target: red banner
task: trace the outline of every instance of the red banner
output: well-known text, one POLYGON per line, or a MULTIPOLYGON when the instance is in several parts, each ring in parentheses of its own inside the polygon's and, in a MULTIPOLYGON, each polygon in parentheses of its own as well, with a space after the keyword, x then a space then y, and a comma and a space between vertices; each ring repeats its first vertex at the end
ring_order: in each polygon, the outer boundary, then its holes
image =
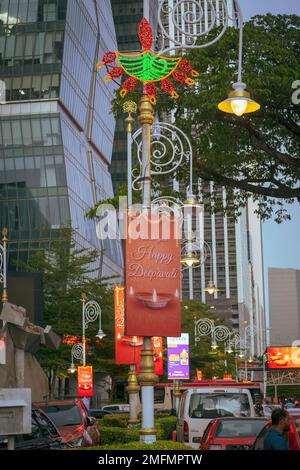
POLYGON ((78 368, 78 396, 82 397, 86 396, 87 397, 93 396, 93 367, 91 366, 81 366, 79 367, 78 368))
MULTIPOLYGON (((143 344, 143 338, 135 336, 125 336, 124 331, 124 307, 125 287, 117 286, 114 289, 115 320, 115 344, 116 364, 124 364, 126 365, 135 364, 139 373, 140 354, 143 344)), ((157 375, 163 375, 162 337, 152 337, 152 346, 154 351, 155 373, 157 375)))
POLYGON ((142 214, 128 219, 128 230, 126 242, 126 317, 125 331, 127 335, 148 336, 166 336, 179 337, 181 333, 180 304, 181 277, 180 268, 180 241, 177 235, 177 223, 176 219, 166 216, 142 214))
POLYGON ((268 350, 268 365, 269 369, 289 369, 300 368, 300 347, 269 347, 268 350))

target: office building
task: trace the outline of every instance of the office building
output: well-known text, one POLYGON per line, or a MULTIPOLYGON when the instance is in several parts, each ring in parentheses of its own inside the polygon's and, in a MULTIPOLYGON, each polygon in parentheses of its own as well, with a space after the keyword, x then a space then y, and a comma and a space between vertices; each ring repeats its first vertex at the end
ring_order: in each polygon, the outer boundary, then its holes
POLYGON ((123 260, 120 243, 113 241, 99 241, 96 235, 96 222, 86 218, 85 214, 96 202, 113 196, 112 180, 109 172, 116 121, 110 112, 115 83, 104 84, 100 73, 96 71, 95 65, 106 50, 115 50, 117 46, 110 0, 0 0, 0 80, 4 81, 6 88, 6 103, 0 105, 0 226, 7 226, 9 230, 9 262, 12 269, 16 260, 28 261, 30 253, 36 250, 45 249, 62 227, 73 227, 78 246, 103 250, 96 267, 99 275, 107 276, 121 273, 123 260))

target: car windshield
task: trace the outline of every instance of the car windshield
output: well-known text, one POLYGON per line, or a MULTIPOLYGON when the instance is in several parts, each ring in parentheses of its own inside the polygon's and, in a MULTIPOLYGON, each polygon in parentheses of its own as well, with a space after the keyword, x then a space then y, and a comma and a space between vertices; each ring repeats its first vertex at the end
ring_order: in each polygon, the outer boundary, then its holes
POLYGON ((47 414, 57 427, 63 426, 78 425, 82 424, 82 418, 79 410, 76 405, 48 405, 43 408, 43 411, 47 414))
POLYGON ((249 417, 251 413, 248 395, 243 393, 216 393, 212 394, 198 393, 192 393, 189 410, 189 417, 194 418, 214 419, 214 418, 230 416, 235 417, 249 417))
POLYGON ((218 424, 215 432, 214 437, 223 438, 229 438, 236 437, 245 438, 256 437, 268 421, 266 420, 257 420, 253 419, 249 420, 245 419, 241 419, 237 420, 233 419, 227 420, 221 420, 218 424))

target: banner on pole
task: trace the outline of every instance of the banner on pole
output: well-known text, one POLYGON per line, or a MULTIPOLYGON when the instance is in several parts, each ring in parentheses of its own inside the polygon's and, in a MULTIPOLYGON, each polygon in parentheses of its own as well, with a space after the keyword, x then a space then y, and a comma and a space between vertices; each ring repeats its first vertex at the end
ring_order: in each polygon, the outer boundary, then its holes
POLYGON ((83 397, 89 397, 93 396, 93 367, 91 366, 82 366, 78 367, 78 396, 83 397))
MULTIPOLYGON (((138 374, 139 373, 140 353, 143 347, 143 338, 136 336, 127 336, 123 333, 125 329, 124 324, 124 308, 125 286, 115 286, 114 291, 115 319, 115 348, 116 364, 122 365, 121 364, 127 365, 136 364, 138 374)), ((152 337, 152 345, 154 352, 155 374, 158 375, 163 375, 163 370, 162 337, 152 337)))
POLYGON ((125 331, 126 335, 146 336, 150 337, 157 336, 181 336, 180 305, 181 276, 180 271, 180 241, 178 235, 178 221, 173 217, 156 214, 141 214, 134 217, 128 217, 128 228, 126 242, 126 269, 125 273, 126 283, 126 301, 125 312, 126 318, 125 331))
POLYGON ((190 375, 189 366, 189 334, 183 334, 179 337, 167 337, 168 355, 168 379, 189 379, 190 375))

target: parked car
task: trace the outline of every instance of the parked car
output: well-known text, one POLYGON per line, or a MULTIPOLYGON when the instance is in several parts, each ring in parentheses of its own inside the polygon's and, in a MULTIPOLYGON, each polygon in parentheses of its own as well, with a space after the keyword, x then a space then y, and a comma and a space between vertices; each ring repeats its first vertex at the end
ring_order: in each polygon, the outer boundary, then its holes
POLYGON ((76 400, 43 402, 34 404, 39 408, 43 410, 50 418, 54 422, 65 442, 74 447, 80 447, 95 446, 100 444, 100 434, 97 425, 96 418, 90 415, 82 400, 76 398, 76 400))
POLYGON ((111 414, 124 414, 129 413, 130 409, 129 404, 109 404, 111 405, 106 405, 102 407, 102 410, 107 413, 107 412, 111 414))
POLYGON ((102 419, 104 416, 114 414, 111 412, 106 410, 100 409, 89 409, 89 415, 97 419, 102 419))
MULTIPOLYGON (((32 411, 32 429, 31 434, 24 434, 15 436, 15 450, 58 450, 65 449, 68 447, 65 441, 61 436, 57 428, 48 416, 44 412, 39 409, 33 408, 32 411)), ((7 449, 7 438, 2 436, 0 439, 0 449, 7 449)))
MULTIPOLYGON (((292 450, 300 450, 300 414, 298 415, 292 415, 290 421, 290 427, 289 431, 284 434, 285 439, 287 440, 289 449, 292 450)), ((270 420, 262 429, 257 437, 253 446, 253 450, 264 450, 264 441, 269 430, 271 426, 270 420)))
POLYGON ((268 423, 268 419, 264 418, 233 418, 229 417, 227 418, 218 418, 211 421, 205 431, 202 438, 200 438, 200 450, 251 450, 257 436, 263 427, 268 423))
POLYGON ((221 388, 215 387, 203 387, 191 388, 187 390, 182 394, 180 402, 176 427, 177 441, 186 443, 191 446, 197 448, 199 447, 199 438, 202 437, 205 430, 212 419, 227 417, 233 417, 237 418, 248 417, 256 417, 255 409, 252 397, 250 392, 247 388, 239 387, 231 387, 230 386, 221 388))

